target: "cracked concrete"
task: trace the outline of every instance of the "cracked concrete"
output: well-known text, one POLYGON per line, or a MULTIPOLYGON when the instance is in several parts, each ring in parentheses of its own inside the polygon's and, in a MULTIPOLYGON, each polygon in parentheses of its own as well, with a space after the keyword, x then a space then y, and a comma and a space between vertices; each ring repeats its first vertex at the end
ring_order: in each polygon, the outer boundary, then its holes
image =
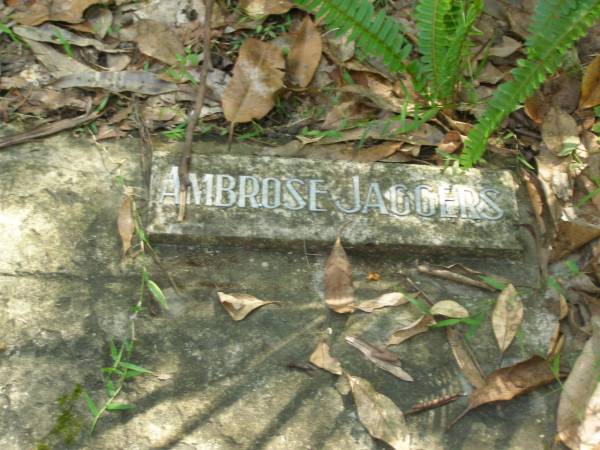
MULTIPOLYGON (((165 449, 332 449, 364 450, 388 448, 370 437, 359 421, 351 397, 340 395, 335 388, 336 376, 320 371, 309 374, 288 368, 288 363, 305 361, 322 335, 329 336, 334 354, 349 373, 366 378, 405 411, 413 404, 470 388, 455 364, 443 330, 431 331, 393 348, 416 381, 408 384, 373 366, 343 340, 349 333, 381 343, 389 331, 417 318, 418 312, 409 305, 349 317, 332 314, 323 304, 321 278, 326 251, 307 255, 301 245, 278 252, 247 248, 158 246, 163 263, 184 291, 178 297, 162 271, 152 265, 151 276, 164 290, 170 305, 169 312, 150 307, 137 322, 137 342, 133 361, 155 372, 128 382, 119 401, 135 404, 135 410, 106 414, 91 437, 86 431, 91 417, 75 388, 79 383, 98 404, 106 397, 100 369, 110 364, 108 340, 120 341, 127 335, 129 308, 135 303, 139 280, 139 262, 123 259, 115 222, 122 194, 116 180, 119 175, 143 198, 136 140, 98 145, 66 134, 0 151, 0 380, 0 446, 3 450, 40 449, 165 449), (247 293, 281 303, 260 308, 242 322, 233 322, 218 303, 216 291, 247 293), (75 398, 67 412, 64 397, 75 398)), ((546 449, 552 442, 558 392, 550 385, 508 403, 484 406, 470 413, 448 433, 444 428, 466 405, 465 397, 443 407, 406 418, 413 449, 546 449)), ((427 277, 416 272, 414 256, 405 254, 368 255, 348 249, 360 298, 367 298, 399 288, 407 289, 406 275, 434 300, 455 299, 472 311, 492 307, 494 294, 427 277), (370 271, 382 274, 379 282, 365 281, 370 271)), ((534 260, 448 258, 437 254, 428 260, 443 263, 461 262, 482 271, 510 278, 525 295, 524 337, 505 354, 504 365, 545 350, 552 313, 536 290, 539 281, 534 260)), ((499 355, 487 320, 472 343, 474 352, 486 373, 498 368, 499 355)))

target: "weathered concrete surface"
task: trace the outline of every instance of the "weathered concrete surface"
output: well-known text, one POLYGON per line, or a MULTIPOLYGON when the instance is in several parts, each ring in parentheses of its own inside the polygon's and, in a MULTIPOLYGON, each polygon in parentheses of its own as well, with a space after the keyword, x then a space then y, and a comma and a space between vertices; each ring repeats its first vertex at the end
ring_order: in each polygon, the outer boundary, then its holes
POLYGON ((190 178, 193 187, 188 190, 186 222, 178 222, 179 182, 176 153, 165 151, 154 154, 150 196, 151 216, 148 231, 155 240, 171 242, 212 244, 233 243, 274 248, 306 246, 309 250, 327 248, 341 228, 347 245, 379 251, 417 250, 428 254, 443 252, 492 256, 501 253, 516 253, 522 248, 516 237, 519 224, 513 179, 509 171, 464 170, 415 165, 330 161, 325 164, 321 161, 294 158, 244 157, 228 155, 225 145, 212 144, 198 145, 190 178), (206 148, 216 148, 220 155, 205 155, 206 148))
MULTIPOLYGON (((307 254, 300 248, 277 252, 232 248, 158 247, 164 263, 185 292, 177 297, 161 270, 152 268, 152 278, 166 290, 171 310, 142 315, 137 324, 138 341, 133 361, 156 372, 127 383, 121 401, 135 403, 135 411, 109 414, 101 420, 93 437, 85 431, 90 419, 83 400, 77 397, 76 384, 82 385, 99 405, 106 397, 99 369, 110 364, 108 341, 126 337, 129 309, 135 302, 140 273, 134 261, 122 259, 115 221, 122 194, 115 181, 119 175, 142 194, 136 141, 98 146, 86 140, 75 140, 65 135, 0 152, 0 439, 2 450, 41 449, 118 449, 383 449, 387 446, 371 438, 359 422, 352 399, 335 391, 336 376, 318 370, 312 376, 287 368, 288 362, 306 360, 321 336, 331 331, 332 352, 350 374, 364 377, 405 411, 414 403, 469 388, 455 365, 443 331, 432 331, 391 349, 402 357, 403 367, 416 379, 414 383, 401 382, 365 361, 356 350, 343 342, 350 333, 380 343, 391 329, 416 318, 418 313, 410 305, 349 317, 332 314, 323 305, 321 278, 326 252, 307 254), (216 291, 247 293, 281 303, 257 310, 242 322, 233 322, 217 302, 216 291)), ((406 418, 413 449, 545 449, 552 441, 558 392, 550 385, 509 403, 481 407, 467 416, 446 434, 445 426, 465 407, 465 398, 439 409, 406 418)), ((413 254, 363 255, 348 248, 361 299, 401 287, 410 290, 402 271, 433 299, 455 298, 471 310, 491 308, 494 295, 448 282, 437 281, 416 273, 413 254), (381 282, 366 282, 369 272, 381 273, 381 282)), ((457 262, 511 279, 525 295, 525 317, 521 345, 514 344, 504 357, 505 365, 546 349, 553 316, 535 290, 538 283, 536 266, 527 260, 462 260, 437 255, 437 263, 457 262)), ((487 320, 473 342, 473 350, 486 373, 497 368, 499 355, 487 320)))

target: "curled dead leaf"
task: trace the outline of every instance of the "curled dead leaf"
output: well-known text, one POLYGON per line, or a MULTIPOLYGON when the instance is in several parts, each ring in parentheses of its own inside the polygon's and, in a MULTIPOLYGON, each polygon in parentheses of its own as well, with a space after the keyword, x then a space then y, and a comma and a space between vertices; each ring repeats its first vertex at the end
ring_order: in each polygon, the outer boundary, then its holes
POLYGON ((600 105, 600 55, 597 55, 588 66, 585 71, 581 84, 581 93, 579 105, 581 109, 594 107, 595 106, 600 105))
POLYGON ((465 318, 470 316, 468 310, 461 305, 454 301, 450 300, 444 300, 436 303, 432 306, 430 311, 431 315, 440 315, 452 318, 465 318))
POLYGON ((410 437, 407 432, 403 413, 389 398, 376 391, 368 381, 362 378, 352 376, 345 373, 347 379, 357 408, 358 416, 361 422, 366 428, 370 435, 385 442, 395 450, 405 450, 410 448, 410 437))
POLYGON ((346 336, 345 341, 363 353, 364 356, 378 367, 388 372, 402 380, 411 382, 415 380, 406 372, 401 368, 399 358, 397 355, 384 348, 378 347, 370 343, 353 336, 346 336))
POLYGON ((523 305, 516 290, 511 283, 499 294, 492 316, 492 324, 494 332, 500 351, 503 352, 509 347, 515 337, 523 318, 523 305))
POLYGON ((156 95, 177 90, 177 85, 159 79, 156 75, 149 72, 141 71, 122 71, 120 72, 91 72, 68 75, 64 76, 53 83, 53 87, 58 88, 81 87, 90 87, 106 89, 112 92, 120 92, 127 91, 150 95, 156 95))
POLYGON ((338 313, 350 313, 354 311, 355 298, 352 277, 352 269, 349 260, 338 236, 331 252, 325 264, 324 275, 325 301, 328 307, 338 313))
POLYGON ((131 243, 134 231, 134 224, 131 198, 127 195, 123 200, 119 209, 117 220, 118 231, 122 242, 123 254, 126 254, 131 247, 131 243))
POLYGON ((242 123, 262 118, 272 109, 275 103, 274 96, 283 86, 283 82, 285 62, 280 49, 273 44, 250 38, 243 43, 233 70, 233 77, 227 85, 222 96, 222 104, 225 117, 231 123, 242 123))
POLYGON ((390 335, 386 344, 387 346, 394 345, 398 345, 410 338, 418 334, 424 333, 429 330, 429 325, 435 323, 435 321, 431 315, 424 315, 407 326, 396 330, 390 335))
POLYGON ((402 293, 396 292, 383 294, 376 298, 371 300, 362 301, 356 305, 356 309, 369 313, 373 312, 374 310, 379 309, 386 307, 398 306, 407 303, 408 299, 402 293))
POLYGON ((467 348, 461 335, 454 327, 447 327, 446 329, 448 341, 460 371, 470 383, 477 389, 485 385, 481 370, 475 359, 471 355, 467 348))
POLYGON ((342 367, 339 361, 335 358, 331 356, 329 346, 325 341, 321 340, 317 345, 310 357, 309 360, 312 364, 320 368, 330 372, 336 375, 342 375, 342 367))
POLYGON ((290 81, 295 85, 301 88, 308 86, 315 73, 320 61, 322 50, 322 42, 320 32, 309 16, 305 16, 298 31, 294 36, 288 58, 287 70, 290 81))
POLYGON ((249 314, 256 309, 265 305, 276 303, 275 301, 263 301, 251 295, 245 294, 226 294, 222 292, 218 292, 218 296, 221 303, 230 316, 236 321, 242 320, 249 314))

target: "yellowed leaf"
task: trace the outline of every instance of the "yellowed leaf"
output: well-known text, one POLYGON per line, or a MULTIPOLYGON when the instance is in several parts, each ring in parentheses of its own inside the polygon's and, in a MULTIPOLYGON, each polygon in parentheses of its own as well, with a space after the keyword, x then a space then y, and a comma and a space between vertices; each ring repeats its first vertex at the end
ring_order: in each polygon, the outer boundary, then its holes
POLYGON ((589 434, 590 425, 595 422, 597 430, 600 419, 598 409, 593 410, 593 405, 599 404, 598 381, 600 374, 600 366, 598 362, 600 358, 600 317, 592 317, 592 335, 586 343, 582 352, 577 359, 562 389, 557 412, 557 424, 558 438, 572 450, 587 449, 596 449, 600 442, 600 436, 597 431, 589 434), (583 442, 584 435, 587 440, 592 442, 583 442))
POLYGON ((291 48, 288 57, 288 63, 287 68, 288 76, 291 82, 298 87, 303 88, 309 84, 315 73, 320 61, 322 50, 322 42, 320 32, 309 16, 306 16, 302 22, 298 32, 294 35, 291 48))
POLYGON ((565 152, 576 149, 580 143, 579 135, 575 119, 569 114, 562 109, 557 107, 551 107, 542 122, 542 139, 552 154, 559 156, 565 156, 565 152))
POLYGON ((497 342, 501 352, 504 352, 510 345, 515 337, 523 318, 523 305, 513 285, 509 284, 499 295, 492 316, 492 325, 497 342))
POLYGON ((600 105, 600 55, 597 55, 588 66, 585 71, 581 84, 581 92, 579 106, 581 108, 589 108, 600 105))
POLYGON ((178 64, 177 55, 181 57, 185 55, 184 47, 173 30, 158 22, 151 20, 139 20, 137 23, 137 42, 140 52, 167 64, 174 66, 178 64))
POLYGON ((359 419, 368 431, 370 435, 385 442, 395 450, 406 450, 410 448, 410 437, 406 429, 404 416, 401 410, 393 403, 391 399, 376 391, 368 381, 362 378, 352 376, 346 373, 344 373, 349 383, 357 409, 359 419))
POLYGON ((424 315, 412 323, 405 327, 395 330, 390 336, 387 341, 386 345, 398 345, 410 338, 418 334, 426 332, 431 324, 435 323, 435 321, 431 315, 424 315))
POLYGON ((332 373, 336 375, 342 375, 342 368, 340 363, 337 359, 332 357, 330 353, 329 345, 325 342, 321 340, 311 355, 309 361, 316 366, 332 373))
POLYGON ((401 293, 397 292, 383 294, 376 298, 371 300, 362 301, 356 305, 356 309, 369 313, 373 312, 374 310, 379 309, 386 307, 397 306, 408 302, 407 298, 401 293))
POLYGON ((350 313, 354 311, 355 298, 352 277, 352 269, 349 260, 338 236, 331 252, 325 264, 324 275, 325 301, 329 308, 338 313, 350 313))
POLYGON ((235 321, 239 321, 243 319, 254 310, 265 305, 275 303, 274 301, 263 301, 251 295, 245 294, 226 294, 222 292, 218 292, 219 299, 224 308, 235 321))
POLYGON ((119 209, 117 220, 118 231, 122 241, 123 253, 126 254, 131 247, 131 243, 134 231, 134 223, 132 211, 132 202, 130 197, 126 196, 123 200, 119 209))
POLYGON ((239 55, 233 70, 233 76, 223 92, 222 102, 225 118, 232 123, 242 123, 261 118, 271 110, 275 103, 274 97, 278 90, 283 87, 283 82, 285 62, 280 49, 273 44, 252 38, 246 40, 240 49, 239 55))
POLYGON ((286 0, 240 0, 240 6, 246 14, 252 17, 257 18, 273 14, 283 14, 289 11, 293 5, 290 1, 286 0))
POLYGON ((430 311, 431 315, 440 315, 452 318, 464 318, 469 317, 469 313, 467 309, 453 300, 444 300, 438 302, 434 304, 430 311))
POLYGON ((370 343, 353 336, 346 336, 345 341, 360 351, 370 361, 383 370, 387 371, 401 380, 411 382, 415 380, 405 371, 401 367, 399 357, 390 351, 384 348, 380 348, 370 343))
POLYGON ((17 11, 10 17, 21 24, 34 26, 47 21, 57 21, 71 23, 78 23, 83 21, 83 13, 90 5, 108 3, 107 0, 34 0, 30 2, 19 2, 22 6, 17 8, 17 11))

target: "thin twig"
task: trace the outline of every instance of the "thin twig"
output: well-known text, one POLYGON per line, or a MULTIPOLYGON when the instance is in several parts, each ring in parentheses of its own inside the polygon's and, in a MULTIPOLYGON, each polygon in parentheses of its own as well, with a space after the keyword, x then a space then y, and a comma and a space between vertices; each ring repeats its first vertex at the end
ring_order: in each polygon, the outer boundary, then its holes
POLYGON ((192 149, 193 133, 197 123, 204 101, 206 89, 206 82, 208 70, 212 67, 210 48, 211 38, 211 20, 213 4, 213 0, 207 0, 206 5, 204 21, 203 63, 201 69, 198 85, 195 103, 187 124, 185 142, 179 165, 180 199, 179 206, 178 221, 183 221, 185 217, 186 195, 188 189, 190 185, 189 177, 192 155, 192 149))
POLYGON ((133 100, 133 110, 136 123, 140 137, 140 155, 143 179, 145 186, 149 186, 150 180, 150 165, 152 160, 153 148, 149 132, 140 113, 139 102, 138 98, 134 95, 133 100))
POLYGON ((60 120, 56 122, 42 125, 31 130, 24 132, 2 137, 0 137, 0 149, 20 144, 39 138, 49 136, 68 129, 74 128, 87 122, 92 121, 101 116, 103 112, 94 111, 78 117, 60 120))

